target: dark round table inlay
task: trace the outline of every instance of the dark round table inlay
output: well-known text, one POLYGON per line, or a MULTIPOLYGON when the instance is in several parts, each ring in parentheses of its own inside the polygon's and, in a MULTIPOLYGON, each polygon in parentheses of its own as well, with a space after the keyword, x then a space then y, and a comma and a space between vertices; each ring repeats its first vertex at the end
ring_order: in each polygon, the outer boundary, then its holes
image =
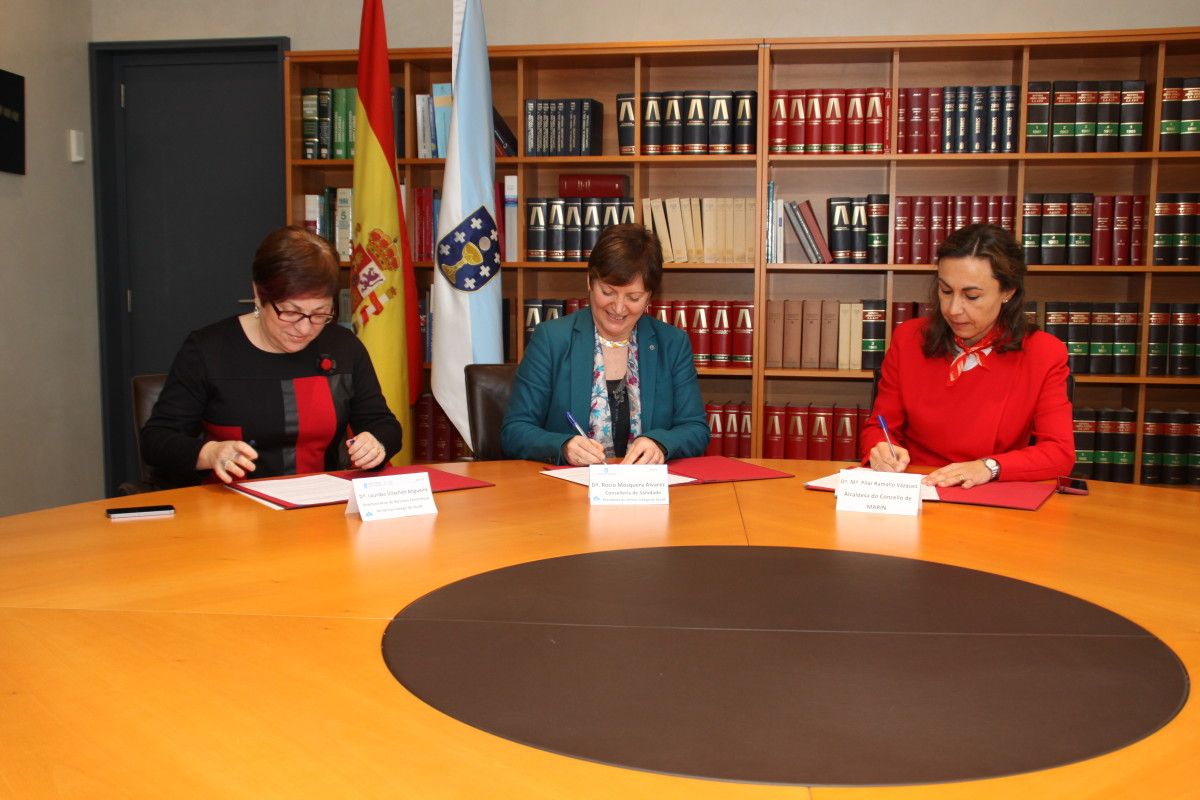
POLYGON ((1113 751, 1154 732, 1178 713, 1188 694, 1188 675, 1173 652, 1149 632, 1111 611, 1051 589, 987 573, 916 560, 858 553, 794 548, 733 546, 653 548, 592 553, 526 563, 477 575, 436 590, 409 605, 389 624, 383 640, 384 659, 397 680, 428 704, 481 730, 547 750, 615 765, 674 774, 746 781, 839 785, 923 783, 991 777, 1052 767, 1113 751))

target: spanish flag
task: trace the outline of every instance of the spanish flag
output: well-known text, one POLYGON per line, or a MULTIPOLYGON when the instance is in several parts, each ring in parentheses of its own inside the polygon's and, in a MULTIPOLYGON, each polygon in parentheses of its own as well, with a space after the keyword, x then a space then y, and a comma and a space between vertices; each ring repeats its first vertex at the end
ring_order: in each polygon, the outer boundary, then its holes
POLYGON ((411 407, 420 392, 423 375, 414 273, 405 222, 402 213, 396 164, 388 57, 382 0, 363 0, 357 80, 356 137, 353 176, 353 232, 351 288, 354 328, 369 352, 385 398, 404 429, 403 447, 393 463, 411 463, 412 455, 411 407))

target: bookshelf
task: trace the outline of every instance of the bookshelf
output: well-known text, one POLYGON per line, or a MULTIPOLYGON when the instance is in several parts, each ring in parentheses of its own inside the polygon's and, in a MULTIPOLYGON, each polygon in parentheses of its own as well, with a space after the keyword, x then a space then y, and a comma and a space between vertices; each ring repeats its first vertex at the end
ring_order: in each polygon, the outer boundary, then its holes
MULTIPOLYGON (((768 181, 775 181, 778 198, 811 200, 820 218, 829 196, 887 193, 893 217, 897 195, 1015 194, 1018 241, 1021 233, 1021 199, 1026 192, 1086 192, 1147 195, 1151 208, 1156 192, 1200 191, 1200 151, 1159 152, 1160 88, 1166 75, 1200 75, 1200 28, 914 37, 763 39, 491 47, 492 101, 518 137, 518 153, 524 153, 523 109, 526 98, 590 96, 604 103, 603 156, 497 158, 497 177, 517 175, 523 215, 525 198, 556 195, 558 173, 619 173, 628 176, 639 222, 642 197, 746 196, 765 209, 768 181), (1020 138, 1016 152, 993 154, 774 154, 767 151, 770 89, 884 86, 891 91, 890 129, 896 130, 899 90, 910 86, 1014 84, 1020 87, 1020 138), (758 141, 755 155, 618 156, 615 95, 634 91, 639 110, 643 92, 688 88, 758 90, 758 141), (1146 99, 1142 148, 1134 153, 1025 153, 1024 102, 1029 81, 1144 79, 1146 99)), ((867 403, 873 376, 866 370, 765 369, 763 360, 766 299, 835 298, 845 301, 885 297, 889 313, 893 301, 926 299, 933 267, 927 265, 768 263, 761 234, 751 264, 667 264, 661 296, 668 299, 741 298, 755 303, 754 365, 750 368, 701 368, 700 383, 705 400, 751 404, 755 456, 760 455, 763 403, 806 402, 867 403)), ((1143 415, 1151 408, 1200 410, 1200 378, 1146 375, 1149 303, 1200 301, 1200 266, 1154 266, 1151 255, 1153 221, 1147 221, 1142 262, 1125 266, 1032 266, 1026 283, 1031 300, 1137 301, 1141 315, 1137 369, 1133 375, 1077 375, 1076 405, 1134 409, 1136 417, 1135 480, 1140 478, 1143 415)), ((351 183, 351 160, 302 160, 300 90, 307 86, 354 86, 356 51, 288 52, 285 84, 288 220, 303 223, 305 194, 351 183)), ((413 97, 450 78, 449 48, 391 50, 392 83, 405 89, 405 157, 396 162, 410 198, 416 187, 441 187, 444 161, 417 158, 413 97)), ((527 298, 583 297, 585 264, 518 261, 504 264, 503 286, 516 359, 523 354, 522 302, 527 298)), ((418 288, 423 291, 432 280, 432 264, 417 262, 418 288)), ((516 232, 519 253, 525 253, 524 224, 516 232)))

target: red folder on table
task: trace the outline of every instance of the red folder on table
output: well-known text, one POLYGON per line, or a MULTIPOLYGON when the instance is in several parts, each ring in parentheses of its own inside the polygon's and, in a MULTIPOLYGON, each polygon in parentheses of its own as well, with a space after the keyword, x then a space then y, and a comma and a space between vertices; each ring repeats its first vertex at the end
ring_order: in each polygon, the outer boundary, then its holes
POLYGON ((713 483, 795 477, 789 473, 752 464, 732 458, 721 456, 702 456, 680 459, 668 462, 668 473, 692 478, 698 483, 713 483))
POLYGON ((1055 490, 1055 483, 1016 481, 1006 482, 996 481, 966 489, 959 487, 937 487, 940 500, 944 502, 1008 508, 1031 511, 1036 511, 1055 490))

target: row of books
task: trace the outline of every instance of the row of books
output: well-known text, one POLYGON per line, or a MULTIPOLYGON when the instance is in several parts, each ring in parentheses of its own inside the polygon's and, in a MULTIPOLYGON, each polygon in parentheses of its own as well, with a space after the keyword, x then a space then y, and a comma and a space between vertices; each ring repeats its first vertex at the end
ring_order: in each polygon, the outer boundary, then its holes
POLYGON ((684 198, 646 198, 642 200, 642 221, 645 226, 656 233, 661 242, 664 262, 677 263, 746 263, 754 261, 759 221, 755 198, 733 197, 684 198))
POLYGON ((882 364, 886 333, 886 302, 880 299, 847 302, 834 299, 768 299, 764 347, 765 368, 873 370, 882 364))
POLYGON ((556 299, 525 298, 523 302, 524 340, 527 345, 537 326, 544 322, 559 318, 589 307, 588 298, 556 299))
POLYGON ((748 300, 663 300, 651 301, 649 313, 662 322, 673 325, 688 333, 695 367, 752 367, 754 323, 754 303, 748 300))
POLYGON ((1163 84, 1162 95, 1159 147, 1161 151, 1200 150, 1200 77, 1166 77, 1163 84))
MULTIPOLYGON (((1151 409, 1146 411, 1143 422, 1142 483, 1152 483, 1200 485, 1200 412, 1180 409, 1172 410, 1151 409)), ((1101 418, 1097 413, 1097 438, 1100 438, 1101 418)), ((1079 414, 1076 418, 1077 440, 1079 428, 1079 414)))
POLYGON ((357 99, 357 90, 353 88, 306 87, 301 89, 301 122, 302 158, 307 159, 353 158, 355 150, 355 123, 357 99))
MULTIPOLYGON (((1048 301, 1042 304, 1041 320, 1043 329, 1066 343, 1068 354, 1068 366, 1073 374, 1136 374, 1141 317, 1137 302, 1115 302, 1048 301)), ((1200 321, 1200 304, 1153 302, 1149 308, 1146 375, 1151 376, 1188 376, 1198 374, 1196 346, 1200 321)))
MULTIPOLYGON (((809 263, 857 263, 886 264, 888 255, 889 197, 885 194, 876 194, 863 197, 832 197, 827 200, 826 228, 829 232, 828 240, 823 234, 810 201, 776 200, 805 257, 809 263)), ((786 248, 780 255, 789 263, 800 262, 786 248)))
POLYGON ((1200 265, 1200 193, 1186 193, 1157 193, 1154 209, 1154 229, 1152 255, 1154 265, 1200 265))
POLYGON ((353 225, 353 189, 346 187, 326 187, 322 192, 304 195, 304 226, 309 230, 324 238, 334 245, 340 261, 349 263, 351 256, 353 225))
MULTIPOLYGON (((870 407, 851 404, 814 404, 798 403, 776 404, 766 403, 763 408, 763 424, 762 449, 764 458, 781 458, 856 462, 860 460, 859 434, 870 415, 870 407)), ((710 415, 710 438, 713 420, 710 415)))
POLYGON ((446 158, 448 148, 450 121, 453 109, 452 83, 433 83, 431 87, 431 94, 418 94, 414 96, 415 110, 417 158, 446 158))
POLYGON ((1022 243, 1026 264, 1119 265, 1142 264, 1146 203, 1144 195, 1094 195, 1090 193, 1025 193, 1022 213, 1022 243))
POLYGON ((1019 88, 1016 84, 986 86, 944 86, 903 88, 899 90, 898 117, 896 136, 897 152, 914 154, 933 153, 1014 153, 1018 150, 1019 112, 1018 104, 1019 88))
MULTIPOLYGON (((433 318, 431 290, 427 288, 418 298, 418 308, 419 328, 423 352, 423 360, 426 365, 432 364, 433 358, 432 346, 433 318)), ((511 307, 509 298, 503 298, 501 315, 502 329, 502 351, 506 361, 516 361, 515 349, 511 335, 511 307)))
POLYGON ((1143 149, 1143 129, 1145 110, 1145 80, 1080 81, 1056 80, 1052 81, 1030 81, 1027 92, 1026 152, 1135 152, 1143 149))
POLYGON ((439 463, 463 460, 469 457, 470 453, 469 447, 430 392, 425 392, 419 396, 413 408, 413 458, 415 462, 439 463))
POLYGON ((894 232, 894 264, 934 264, 938 246, 954 231, 971 224, 987 223, 999 226, 1015 234, 1015 195, 952 195, 912 196, 905 195, 896 197, 894 232))
POLYGON ((891 152, 888 121, 890 116, 891 91, 883 87, 835 88, 774 89, 769 92, 770 111, 769 116, 768 147, 770 153, 813 154, 855 154, 891 152))
POLYGON ((641 155, 701 155, 752 154, 756 152, 757 130, 757 92, 753 90, 685 90, 642 92, 639 117, 635 93, 617 93, 617 131, 619 154, 636 155, 635 135, 640 124, 641 155))
POLYGON ((602 154, 603 124, 603 103, 591 98, 572 98, 544 99, 530 98, 525 101, 525 156, 597 156, 602 154))
MULTIPOLYGON (((528 261, 574 262, 587 260, 601 232, 612 225, 635 222, 634 202, 630 199, 615 197, 531 197, 526 199, 526 257, 528 261)), ((665 242, 663 248, 665 258, 668 250, 665 242)))

